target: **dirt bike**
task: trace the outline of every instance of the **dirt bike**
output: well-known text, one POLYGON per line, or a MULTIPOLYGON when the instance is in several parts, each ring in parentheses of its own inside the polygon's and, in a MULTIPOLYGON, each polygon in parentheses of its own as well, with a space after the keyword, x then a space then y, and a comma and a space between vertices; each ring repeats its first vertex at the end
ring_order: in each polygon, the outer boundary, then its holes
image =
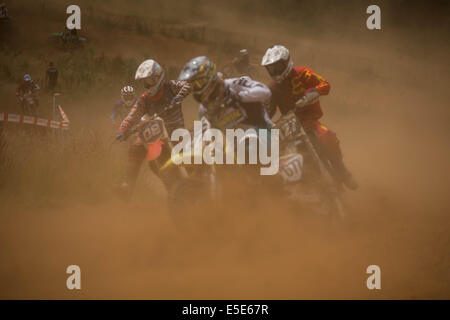
POLYGON ((66 48, 77 48, 82 47, 85 42, 86 42, 86 38, 82 37, 65 34, 64 32, 55 32, 51 34, 51 36, 50 41, 54 43, 55 45, 60 46, 66 48))
POLYGON ((319 214, 327 216, 335 220, 342 220, 347 214, 347 208, 343 196, 345 190, 342 185, 329 162, 323 155, 319 148, 319 144, 315 136, 306 132, 295 114, 293 110, 279 119, 276 123, 275 128, 279 129, 280 153, 280 175, 283 186, 283 191, 287 193, 287 197, 291 200, 314 211, 319 214))
POLYGON ((229 149, 228 141, 225 142, 223 153, 224 156, 229 156, 226 154, 231 153, 235 164, 231 165, 219 166, 217 170, 218 181, 227 181, 231 184, 224 183, 228 188, 223 187, 222 190, 225 194, 231 193, 230 198, 238 195, 243 198, 246 193, 252 194, 259 192, 260 188, 264 188, 265 179, 262 178, 260 172, 260 164, 237 164, 238 154, 238 146, 243 144, 245 147, 245 159, 249 159, 250 147, 250 141, 255 139, 260 143, 260 138, 258 135, 258 130, 263 128, 249 122, 249 118, 246 110, 237 101, 230 101, 226 107, 222 107, 215 115, 208 120, 202 118, 205 123, 205 129, 213 128, 220 130, 225 138, 227 129, 241 129, 245 132, 235 141, 233 150, 229 149))
POLYGON ((32 90, 28 90, 26 93, 19 97, 20 105, 22 114, 25 115, 29 115, 37 117, 38 115, 37 109, 38 103, 38 101, 36 95, 32 90))
POLYGON ((251 63, 248 65, 248 69, 246 70, 238 70, 234 61, 232 60, 226 60, 222 68, 222 72, 224 76, 224 78, 231 78, 245 75, 248 76, 253 79, 258 79, 260 75, 258 69, 258 65, 251 63))
MULTIPOLYGON (((189 220, 192 215, 184 213, 187 211, 197 211, 204 208, 209 202, 217 200, 219 194, 214 165, 194 165, 184 164, 188 161, 176 165, 172 156, 173 145, 171 141, 162 118, 157 115, 142 119, 140 123, 131 129, 127 131, 125 139, 136 133, 147 150, 146 160, 152 168, 162 180, 166 187, 168 194, 169 211, 174 218, 176 223, 182 226, 189 220)), ((179 154, 178 157, 183 158, 188 157, 193 158, 195 154, 179 154)), ((201 138, 193 136, 192 141, 201 138)), ((169 106, 163 112, 170 108, 169 106)))

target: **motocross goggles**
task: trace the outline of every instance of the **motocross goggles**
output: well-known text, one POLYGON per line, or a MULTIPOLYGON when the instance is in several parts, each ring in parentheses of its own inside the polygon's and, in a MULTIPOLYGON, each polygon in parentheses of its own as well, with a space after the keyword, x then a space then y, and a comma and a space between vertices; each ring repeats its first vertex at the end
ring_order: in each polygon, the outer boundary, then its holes
MULTIPOLYGON (((203 96, 206 91, 210 91, 213 86, 214 86, 218 76, 215 65, 211 63, 209 66, 209 68, 202 65, 197 73, 196 78, 189 80, 190 84, 192 87, 193 91, 203 96)), ((209 92, 208 95, 211 93, 209 92)))
POLYGON ((158 83, 160 79, 161 75, 153 75, 153 76, 142 79, 144 86, 145 89, 149 89, 153 87, 158 84, 158 83))
POLYGON ((208 79, 207 77, 204 77, 194 80, 191 81, 191 85, 194 92, 196 92, 201 93, 211 79, 208 79))
POLYGON ((269 74, 274 77, 282 75, 284 71, 288 68, 289 62, 289 60, 280 60, 272 64, 265 66, 269 74))

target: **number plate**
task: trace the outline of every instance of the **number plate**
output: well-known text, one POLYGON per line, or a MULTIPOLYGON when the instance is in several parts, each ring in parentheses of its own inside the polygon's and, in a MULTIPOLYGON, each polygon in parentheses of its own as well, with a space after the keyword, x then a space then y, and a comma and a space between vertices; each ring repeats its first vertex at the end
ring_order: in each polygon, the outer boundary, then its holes
POLYGON ((289 138, 293 137, 299 133, 299 127, 296 118, 291 118, 284 121, 279 125, 280 133, 280 141, 283 141, 289 138))
POLYGON ((140 132, 139 135, 140 139, 145 143, 151 144, 159 140, 164 134, 164 124, 162 119, 153 119, 155 120, 150 120, 143 128, 140 132))
POLYGON ((286 158, 282 160, 281 161, 280 165, 281 169, 281 175, 284 181, 288 183, 296 182, 300 180, 302 176, 303 162, 303 156, 300 154, 291 154, 286 158))

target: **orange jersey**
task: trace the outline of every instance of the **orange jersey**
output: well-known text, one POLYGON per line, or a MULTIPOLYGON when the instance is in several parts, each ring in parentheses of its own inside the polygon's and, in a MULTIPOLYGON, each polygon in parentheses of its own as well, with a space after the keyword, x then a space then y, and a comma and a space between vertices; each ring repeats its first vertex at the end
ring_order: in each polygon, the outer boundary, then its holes
MULTIPOLYGON (((269 86, 272 92, 271 107, 274 111, 277 107, 283 115, 295 107, 295 103, 305 95, 308 91, 316 89, 320 95, 328 95, 330 88, 329 82, 319 75, 315 73, 310 69, 306 67, 294 67, 287 77, 280 83, 273 83, 269 86)), ((299 119, 306 123, 312 121, 320 119, 323 114, 319 100, 317 102, 307 106, 298 112, 299 119)))

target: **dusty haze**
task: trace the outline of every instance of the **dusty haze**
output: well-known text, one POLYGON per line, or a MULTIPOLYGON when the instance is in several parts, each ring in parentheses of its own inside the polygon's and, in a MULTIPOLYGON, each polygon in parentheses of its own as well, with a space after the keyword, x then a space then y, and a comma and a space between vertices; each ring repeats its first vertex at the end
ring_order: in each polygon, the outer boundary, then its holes
MULTIPOLYGON (((268 45, 280 43, 290 48, 295 64, 308 66, 331 82, 331 93, 322 99, 323 123, 338 133, 346 161, 361 185, 359 190, 348 194, 353 213, 344 226, 334 229, 315 217, 290 211, 276 199, 263 199, 256 194, 247 199, 233 198, 230 208, 210 208, 220 219, 220 223, 205 223, 202 234, 188 238, 177 232, 168 216, 164 192, 159 181, 144 166, 133 202, 124 205, 109 190, 123 170, 126 146, 112 144, 114 131, 109 123, 109 114, 124 81, 101 76, 88 88, 62 88, 61 103, 73 123, 64 151, 44 137, 32 138, 15 125, 2 125, 3 137, 0 201, 0 298, 177 299, 366 299, 450 298, 450 263, 449 138, 449 10, 445 2, 436 1, 434 6, 425 2, 380 2, 382 13, 382 31, 369 31, 365 27, 367 1, 349 1, 345 7, 326 1, 276 1, 233 1, 229 5, 200 1, 132 1, 104 1, 79 1, 83 14, 81 35, 87 37, 93 54, 139 62, 149 56, 176 70, 191 58, 206 54, 220 61, 232 58, 234 48, 247 47, 257 64, 268 45), (80 265, 82 272, 82 291, 67 291, 65 268, 72 264, 80 265), (382 290, 370 292, 366 287, 366 267, 373 264, 380 265, 382 274, 382 290), (117 25, 126 16, 131 16, 149 26, 148 32, 117 25), (181 27, 201 36, 180 36, 177 30, 181 27)), ((14 97, 15 81, 29 70, 35 78, 40 78, 49 60, 62 61, 64 53, 47 43, 50 32, 61 31, 68 1, 21 1, 10 3, 13 30, 2 34, 3 50, 0 78, 1 112, 17 112, 14 97)), ((190 96, 184 106, 186 126, 191 127, 196 115, 196 105, 190 96)), ((43 116, 50 116, 50 97, 42 93, 41 108, 43 116)), ((267 76, 262 72, 261 81, 268 83, 267 76)))

